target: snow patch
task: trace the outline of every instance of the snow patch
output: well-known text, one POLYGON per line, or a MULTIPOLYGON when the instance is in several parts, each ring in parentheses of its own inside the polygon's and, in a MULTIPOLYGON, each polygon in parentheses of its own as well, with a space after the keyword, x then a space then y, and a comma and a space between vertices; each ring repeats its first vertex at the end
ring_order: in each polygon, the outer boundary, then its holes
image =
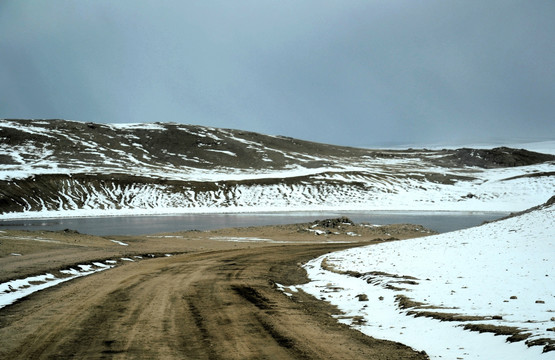
POLYGON ((220 237, 211 237, 208 239, 213 240, 221 241, 240 242, 274 242, 274 240, 265 238, 249 237, 234 237, 222 236, 220 237))
POLYGON ((91 264, 85 264, 77 265, 78 269, 71 268, 69 269, 60 270, 60 273, 67 275, 67 276, 59 278, 49 273, 42 275, 28 277, 24 279, 18 279, 5 282, 0 284, 0 309, 14 303, 14 302, 35 292, 51 287, 78 277, 85 276, 111 268, 112 266, 98 262, 95 262, 91 264))
POLYGON ((128 246, 129 244, 119 241, 115 240, 109 240, 112 242, 122 246, 128 246))
POLYGON ((230 156, 237 157, 237 154, 234 153, 230 151, 222 150, 210 149, 206 149, 206 151, 222 153, 230 156))

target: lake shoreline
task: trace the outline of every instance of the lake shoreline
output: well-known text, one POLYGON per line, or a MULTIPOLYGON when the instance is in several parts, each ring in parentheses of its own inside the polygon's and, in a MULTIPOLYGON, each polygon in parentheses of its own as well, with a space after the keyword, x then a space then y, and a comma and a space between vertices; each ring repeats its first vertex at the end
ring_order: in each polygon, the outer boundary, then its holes
POLYGON ((282 225, 346 216, 356 222, 380 225, 399 223, 406 223, 419 224, 441 233, 452 231, 479 225, 484 222, 498 219, 510 214, 509 212, 487 211, 357 211, 325 211, 295 211, 285 212, 281 211, 253 213, 225 213, 148 215, 52 218, 5 220, 0 220, 0 228, 26 230, 48 230, 55 231, 69 229, 88 234, 101 236, 112 235, 141 235, 162 232, 171 232, 189 230, 199 230, 203 231, 228 228, 270 225, 282 225))

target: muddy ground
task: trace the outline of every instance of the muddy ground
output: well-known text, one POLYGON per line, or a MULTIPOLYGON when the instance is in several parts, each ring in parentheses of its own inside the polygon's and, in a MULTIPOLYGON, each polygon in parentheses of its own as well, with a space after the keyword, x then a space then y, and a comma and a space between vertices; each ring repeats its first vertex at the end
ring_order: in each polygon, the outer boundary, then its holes
POLYGON ((394 342, 373 339, 336 322, 330 315, 337 313, 335 308, 300 291, 290 298, 277 290, 275 284, 294 285, 308 281, 300 264, 324 253, 379 242, 428 235, 428 230, 412 225, 395 225, 380 227, 353 225, 340 221, 331 224, 324 222, 307 224, 229 229, 204 232, 190 231, 181 233, 126 237, 96 237, 71 232, 29 232, 0 229, 0 282, 66 268, 79 263, 149 254, 166 255, 132 262, 122 260, 115 268, 73 280, 33 294, 0 310, 0 359, 349 359, 427 359, 426 355, 394 342))

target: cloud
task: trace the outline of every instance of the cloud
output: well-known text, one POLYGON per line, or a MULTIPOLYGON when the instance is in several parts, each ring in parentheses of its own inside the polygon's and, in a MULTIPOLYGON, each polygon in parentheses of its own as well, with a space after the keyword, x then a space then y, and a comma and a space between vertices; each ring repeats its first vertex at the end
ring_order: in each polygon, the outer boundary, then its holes
POLYGON ((394 1, 282 1, 115 1, 5 1, 0 6, 0 117, 65 118, 86 121, 117 122, 171 121, 234 128, 292 136, 317 141, 353 145, 466 141, 484 141, 490 138, 544 138, 555 132, 555 70, 552 63, 555 53, 555 33, 551 30, 555 4, 514 1, 394 1))

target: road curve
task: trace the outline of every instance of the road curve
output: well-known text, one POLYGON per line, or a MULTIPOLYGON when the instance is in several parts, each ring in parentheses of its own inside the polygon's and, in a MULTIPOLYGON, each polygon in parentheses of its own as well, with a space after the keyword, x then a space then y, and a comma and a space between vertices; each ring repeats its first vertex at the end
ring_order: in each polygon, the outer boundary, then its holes
POLYGON ((314 245, 289 245, 183 254, 176 256, 146 260, 122 266, 36 293, 21 301, 0 311, 0 359, 424 359, 428 357, 401 344, 373 339, 336 322, 329 314, 337 311, 329 305, 300 292, 291 299, 273 287, 274 282, 290 285, 305 281, 304 271, 297 264, 322 254, 352 246, 347 244, 318 244, 314 245))

